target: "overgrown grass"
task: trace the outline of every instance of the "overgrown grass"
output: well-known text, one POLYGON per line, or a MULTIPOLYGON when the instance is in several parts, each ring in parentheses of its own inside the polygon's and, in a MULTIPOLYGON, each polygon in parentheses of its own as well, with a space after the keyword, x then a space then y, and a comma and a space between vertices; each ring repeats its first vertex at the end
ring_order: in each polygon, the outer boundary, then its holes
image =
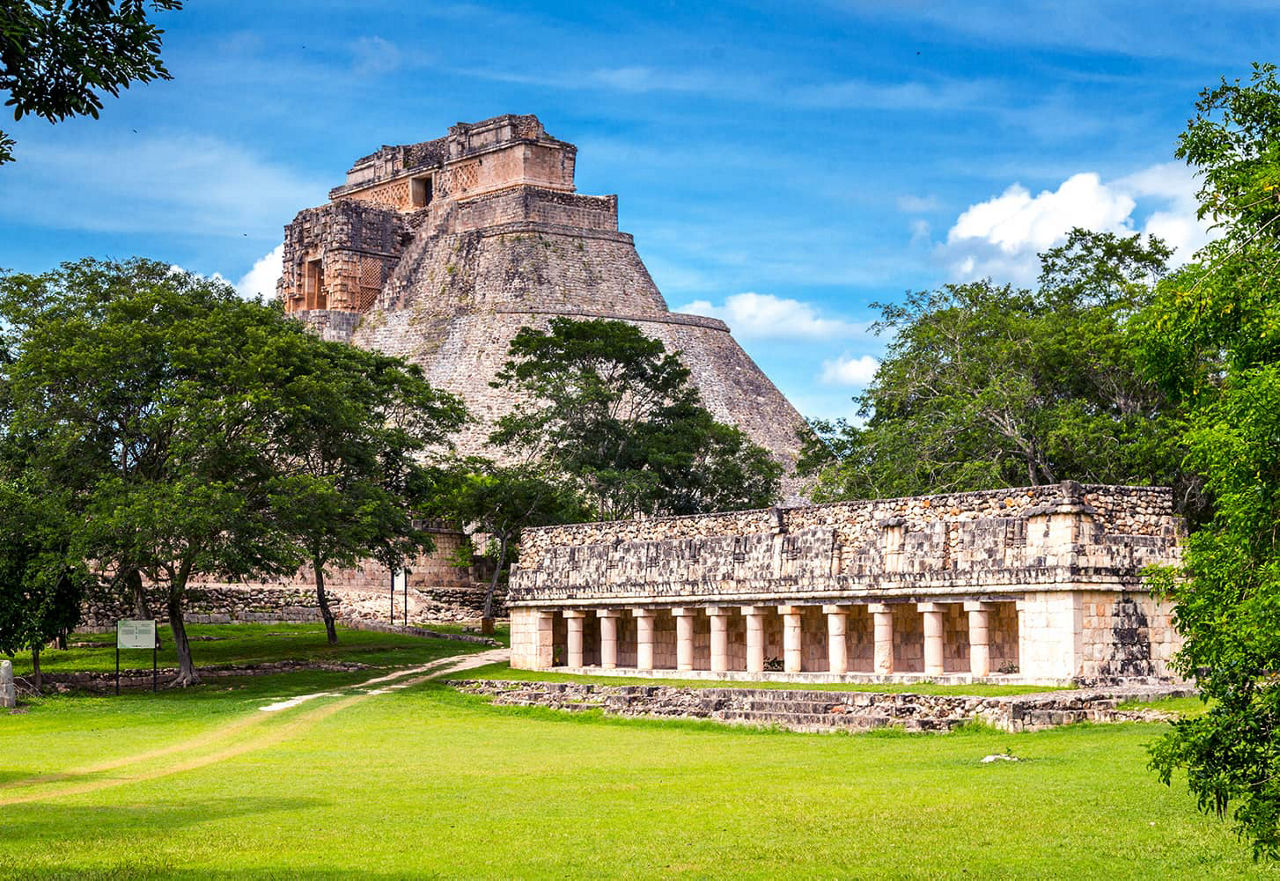
POLYGON ((841 692, 866 692, 993 696, 1013 695, 1063 690, 1063 687, 1002 684, 944 684, 928 682, 910 684, 808 683, 768 681, 754 682, 729 682, 691 679, 569 674, 546 671, 532 671, 511 668, 509 664, 493 664, 467 671, 466 678, 525 681, 568 682, 592 683, 599 685, 657 685, 698 688, 740 687, 745 688, 836 691, 841 692))
MULTIPOLYGON (((1163 788, 1146 769, 1145 745, 1167 727, 1161 724, 1081 725, 1016 736, 973 725, 950 735, 806 735, 695 722, 640 720, 501 706, 429 682, 395 691, 355 687, 375 673, 308 672, 225 680, 185 691, 105 697, 53 697, 30 702, 21 715, 0 715, 0 878, 399 877, 504 878, 516 877, 1199 878, 1270 877, 1219 821, 1202 817, 1182 788, 1163 788), (290 695, 329 693, 273 714, 259 708, 290 695), (982 756, 1009 752, 1022 761, 982 764, 982 756)), ((265 629, 244 635, 246 651, 268 655, 294 643, 265 629)), ((405 649, 393 644, 380 656, 441 645, 441 641, 416 639, 405 649)))

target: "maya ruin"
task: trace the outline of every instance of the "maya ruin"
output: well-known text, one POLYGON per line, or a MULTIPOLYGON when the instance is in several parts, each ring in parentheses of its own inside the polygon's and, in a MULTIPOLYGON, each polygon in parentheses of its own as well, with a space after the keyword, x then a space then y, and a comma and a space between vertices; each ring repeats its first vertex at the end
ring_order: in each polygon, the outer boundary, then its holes
MULTIPOLYGON (((1063 486, 535 530, 528 535, 508 596, 516 667, 624 671, 705 671, 706 675, 905 679, 942 676, 1046 683, 1162 679, 1177 644, 1168 609, 1141 589, 1141 568, 1174 561, 1179 529, 1168 490, 1063 486)), ((576 146, 550 136, 535 116, 508 115, 453 126, 443 139, 383 148, 357 160, 324 206, 303 210, 287 228, 279 294, 287 311, 326 337, 400 356, 422 366, 432 384, 460 395, 478 419, 456 439, 461 452, 481 452, 492 421, 515 405, 508 392, 490 387, 516 331, 558 315, 625 319, 680 354, 713 414, 737 426, 789 466, 796 461, 802 418, 716 319, 669 312, 628 234, 618 231, 618 197, 575 193, 576 146)), ((467 596, 467 574, 441 565, 438 558, 417 563, 410 583, 423 595, 467 596)), ((357 588, 375 596, 386 575, 371 564, 330 582, 338 595, 357 588)), ((789 505, 799 500, 794 476, 786 484, 789 505)), ((439 539, 451 548, 459 540, 441 529, 439 539)))
POLYGON ((529 669, 588 668, 645 674, 661 669, 747 679, 782 677, 798 680, 1002 680, 1046 684, 1080 681, 1109 683, 1169 679, 1168 663, 1179 644, 1169 606, 1142 589, 1141 569, 1176 561, 1180 527, 1168 489, 1082 485, 1067 481, 1062 485, 711 515, 533 529, 511 584, 512 665, 529 669))
POLYGON ((709 410, 719 419, 742 428, 750 438, 789 464, 795 463, 803 419, 737 343, 722 320, 671 312, 640 258, 631 235, 618 230, 618 196, 586 196, 575 191, 576 146, 549 136, 535 115, 508 115, 452 126, 445 137, 410 145, 386 146, 356 161, 326 205, 301 211, 285 232, 284 273, 278 288, 286 310, 330 338, 400 356, 422 367, 433 386, 460 395, 477 420, 455 439, 461 453, 480 453, 495 418, 512 407, 509 395, 488 385, 506 360, 510 340, 523 326, 542 326, 554 316, 627 320, 681 355, 709 410))

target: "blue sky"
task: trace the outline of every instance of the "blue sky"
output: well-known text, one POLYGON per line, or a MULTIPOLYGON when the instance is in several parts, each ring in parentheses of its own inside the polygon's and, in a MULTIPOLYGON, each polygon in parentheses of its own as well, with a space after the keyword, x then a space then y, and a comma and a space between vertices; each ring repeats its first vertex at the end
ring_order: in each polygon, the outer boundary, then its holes
POLYGON ((321 203, 355 158, 385 145, 438 137, 450 124, 509 112, 538 114, 553 135, 578 144, 578 190, 619 194, 621 219, 672 307, 724 317, 750 353, 806 416, 852 415, 851 397, 869 378, 885 342, 867 333, 874 302, 898 299, 904 291, 974 277, 1031 282, 1037 253, 1073 226, 1161 232, 1187 256, 1205 237, 1194 217, 1194 180, 1171 156, 1199 89, 1223 76, 1240 76, 1280 44, 1280 13, 1274 3, 1009 2, 563 3, 224 2, 193 0, 185 11, 165 15, 165 56, 175 81, 138 87, 108 104, 100 120, 0 124, 18 139, 18 163, 0 168, 0 267, 35 272, 79 256, 150 256, 265 290, 283 225, 301 208, 321 203))

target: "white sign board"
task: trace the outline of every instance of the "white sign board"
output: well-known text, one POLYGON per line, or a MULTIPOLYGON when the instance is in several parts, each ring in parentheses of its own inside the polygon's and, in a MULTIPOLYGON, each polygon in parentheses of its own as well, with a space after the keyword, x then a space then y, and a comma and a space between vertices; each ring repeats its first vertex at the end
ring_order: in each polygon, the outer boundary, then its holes
POLYGON ((124 649, 154 649, 156 645, 156 622, 152 620, 120 620, 117 624, 117 648, 124 649))

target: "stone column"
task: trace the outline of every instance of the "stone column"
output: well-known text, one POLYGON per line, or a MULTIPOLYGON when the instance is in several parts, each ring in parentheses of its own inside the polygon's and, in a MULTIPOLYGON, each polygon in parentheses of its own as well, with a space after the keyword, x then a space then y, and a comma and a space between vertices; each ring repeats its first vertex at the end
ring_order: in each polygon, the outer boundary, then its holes
POLYGON ((729 668, 728 649, 728 619, 729 609, 722 607, 708 607, 706 611, 710 620, 710 669, 714 672, 727 672, 729 668))
POLYGON ((566 664, 570 667, 584 667, 584 626, 585 612, 578 610, 565 610, 564 615, 567 627, 567 651, 566 664))
POLYGON ((540 611, 536 613, 535 636, 535 669, 551 669, 554 665, 554 612, 540 611))
POLYGON ((944 673, 944 655, 943 612, 942 605, 937 602, 916 603, 918 611, 923 615, 924 649, 924 671, 926 675, 940 675, 944 673))
POLYGON ((764 607, 741 607, 741 611, 746 619, 746 667, 748 673, 762 673, 764 669, 765 658, 764 607))
POLYGON ((801 672, 803 668, 801 607, 789 605, 780 605, 777 609, 783 620, 784 664, 784 671, 788 673, 796 673, 801 672))
POLYGON ((16 690, 13 677, 12 664, 9 660, 2 660, 0 664, 0 707, 11 708, 16 706, 16 690))
POLYGON ((677 671, 690 671, 694 669, 694 617, 697 613, 697 608, 692 607, 672 608, 672 613, 676 620, 676 639, 677 671))
POLYGON ((1026 606, 1025 600, 1016 600, 1014 604, 1017 624, 1017 667, 1020 674, 1027 675, 1026 663, 1029 656, 1027 637, 1026 606))
POLYGON ((601 667, 604 669, 613 669, 617 667, 617 623, 619 615, 618 610, 597 610, 600 626, 601 649, 600 647, 601 667))
POLYGON ((637 670, 650 671, 654 669, 654 609, 634 609, 633 614, 637 620, 637 670))
POLYGON ((874 603, 868 605, 868 610, 874 621, 874 673, 888 675, 894 673, 894 633, 892 608, 888 604, 874 603))
POLYGON ((848 672, 848 654, 846 642, 848 607, 836 605, 824 605, 823 610, 827 617, 829 672, 835 674, 844 674, 848 672))
POLYGON ((976 677, 987 677, 991 671, 989 639, 989 613, 992 607, 990 603, 974 602, 964 602, 964 608, 968 615, 970 654, 970 673, 976 677))

